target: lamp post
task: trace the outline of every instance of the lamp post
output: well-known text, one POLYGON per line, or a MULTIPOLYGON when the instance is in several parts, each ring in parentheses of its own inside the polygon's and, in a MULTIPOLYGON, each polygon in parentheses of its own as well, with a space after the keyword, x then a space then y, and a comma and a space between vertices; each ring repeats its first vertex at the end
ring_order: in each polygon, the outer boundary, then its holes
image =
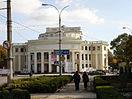
POLYGON ((123 29, 128 29, 131 33, 132 35, 132 30, 128 27, 123 27, 123 29))
MULTIPOLYGON (((70 6, 68 5, 64 7, 59 11, 59 9, 55 6, 51 4, 42 4, 42 6, 51 6, 57 10, 59 17, 59 32, 58 30, 59 34, 59 51, 61 51, 61 14, 64 9, 70 6)), ((60 77, 62 75, 62 71, 61 60, 61 54, 59 54, 59 71, 60 77)))

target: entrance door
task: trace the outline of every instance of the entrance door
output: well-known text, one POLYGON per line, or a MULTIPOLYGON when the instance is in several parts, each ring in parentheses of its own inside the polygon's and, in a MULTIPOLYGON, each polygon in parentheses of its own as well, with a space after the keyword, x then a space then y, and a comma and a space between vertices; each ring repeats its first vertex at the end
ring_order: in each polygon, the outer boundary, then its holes
POLYGON ((44 72, 47 73, 49 72, 49 65, 48 64, 44 64, 44 72))
POLYGON ((52 72, 56 73, 57 71, 57 66, 56 66, 52 64, 52 72))

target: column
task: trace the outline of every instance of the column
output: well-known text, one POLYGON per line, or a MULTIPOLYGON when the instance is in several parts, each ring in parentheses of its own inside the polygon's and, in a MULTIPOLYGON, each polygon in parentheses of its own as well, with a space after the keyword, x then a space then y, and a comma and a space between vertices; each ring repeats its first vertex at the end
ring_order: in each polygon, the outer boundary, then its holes
POLYGON ((86 59, 85 55, 87 54, 82 55, 84 56, 84 71, 86 71, 86 59))
POLYGON ((41 52, 41 73, 44 73, 44 52, 41 52))
POLYGON ((28 72, 32 71, 31 70, 31 57, 29 51, 28 54, 28 61, 27 59, 28 67, 28 72))
POLYGON ((96 54, 96 69, 98 69, 98 54, 96 54))
POLYGON ((104 67, 104 45, 102 45, 102 67, 98 69, 103 69, 104 67))
POLYGON ((82 71, 82 53, 80 51, 79 56, 79 69, 81 73, 82 71))
MULTIPOLYGON (((57 66, 57 71, 59 74, 59 66, 57 66)), ((59 55, 57 55, 57 61, 59 61, 59 55)))
POLYGON ((52 70, 51 63, 51 52, 49 52, 49 72, 53 71, 52 70))
POLYGON ((65 72, 68 72, 68 68, 67 61, 67 55, 64 55, 64 60, 65 58, 64 63, 65 61, 65 66, 64 69, 65 67, 65 72))
POLYGON ((18 58, 18 71, 21 71, 21 55, 19 55, 18 58))
POLYGON ((72 66, 73 70, 71 71, 75 72, 75 60, 74 55, 75 55, 73 51, 72 54, 72 66))
POLYGON ((88 57, 88 61, 87 59, 88 63, 88 69, 89 67, 89 62, 90 64, 89 59, 89 54, 87 55, 88 57))
POLYGON ((34 72, 37 73, 37 52, 34 52, 34 72))
POLYGON ((25 59, 26 65, 26 72, 28 69, 28 55, 26 53, 26 61, 25 59))

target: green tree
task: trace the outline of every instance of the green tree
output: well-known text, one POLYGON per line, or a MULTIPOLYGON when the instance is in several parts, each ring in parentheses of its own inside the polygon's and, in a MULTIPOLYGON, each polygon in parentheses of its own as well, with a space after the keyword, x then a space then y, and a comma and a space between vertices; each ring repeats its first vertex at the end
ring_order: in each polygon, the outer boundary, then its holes
POLYGON ((132 36, 130 35, 128 40, 127 41, 126 49, 124 50, 126 50, 126 54, 130 62, 132 62, 132 36))
POLYGON ((4 49, 2 45, 0 45, 0 68, 2 68, 4 67, 2 66, 7 67, 7 58, 6 60, 7 54, 7 50, 4 49))
POLYGON ((111 49, 113 49, 114 54, 117 59, 118 62, 128 62, 129 60, 126 53, 127 53, 126 47, 127 45, 127 41, 129 40, 129 36, 131 36, 126 33, 120 35, 119 36, 112 41, 111 40, 110 46, 111 44, 111 49))
POLYGON ((113 65, 113 59, 114 57, 111 51, 109 49, 108 51, 108 65, 111 66, 113 65))

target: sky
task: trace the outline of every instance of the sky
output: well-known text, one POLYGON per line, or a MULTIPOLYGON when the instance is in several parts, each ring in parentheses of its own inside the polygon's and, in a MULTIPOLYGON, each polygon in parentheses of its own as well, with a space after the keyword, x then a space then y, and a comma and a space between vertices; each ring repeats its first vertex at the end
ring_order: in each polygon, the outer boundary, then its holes
MULTIPOLYGON (((51 4, 61 11, 63 7, 64 7, 68 5, 70 6, 65 9, 64 9, 62 13, 61 12, 62 25, 65 25, 67 27, 81 27, 81 28, 83 35, 83 40, 94 41, 98 41, 103 40, 101 41, 106 41, 109 43, 120 34, 125 33, 131 34, 132 24, 132 15, 131 11, 132 7, 132 0, 11 0, 11 2, 12 8, 11 6, 12 14, 12 35, 13 43, 23 43, 28 41, 29 40, 33 40, 38 38, 39 34, 44 33, 45 33, 46 29, 46 27, 58 27, 58 13, 56 9, 54 7, 50 6, 42 6, 42 2, 44 4, 51 4), (129 28, 123 29, 121 28, 125 26, 129 28)), ((6 20, 6 14, 7 14, 6 10, 0 10, 0 44, 2 44, 7 38, 7 32, 6 25, 7 27, 6 20)), ((0 0, 0 9, 2 8, 6 8, 6 4, 5 0, 0 0)))

